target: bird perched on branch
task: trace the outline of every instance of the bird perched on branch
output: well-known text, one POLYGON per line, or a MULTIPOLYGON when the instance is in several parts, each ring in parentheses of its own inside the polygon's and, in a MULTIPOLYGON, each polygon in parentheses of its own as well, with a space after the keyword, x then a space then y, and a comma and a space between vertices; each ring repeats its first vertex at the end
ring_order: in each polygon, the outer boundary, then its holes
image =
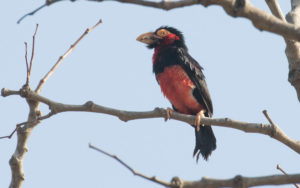
MULTIPOLYGON (((164 26, 159 28, 154 32, 145 33, 139 36, 136 40, 148 45, 148 48, 153 49, 154 47, 154 54, 152 59, 153 63, 153 71, 164 95, 166 96, 171 103, 174 110, 183 114, 196 115, 196 120, 193 126, 195 126, 196 144, 194 149, 193 156, 196 156, 196 160, 198 161, 200 153, 206 161, 216 147, 216 139, 210 125, 200 125, 200 121, 201 117, 212 117, 213 113, 213 107, 209 92, 205 81, 205 77, 202 72, 203 68, 199 65, 195 59, 189 55, 182 33, 173 27, 164 26)), ((167 110, 167 115, 169 118, 172 111, 169 107, 167 110)))

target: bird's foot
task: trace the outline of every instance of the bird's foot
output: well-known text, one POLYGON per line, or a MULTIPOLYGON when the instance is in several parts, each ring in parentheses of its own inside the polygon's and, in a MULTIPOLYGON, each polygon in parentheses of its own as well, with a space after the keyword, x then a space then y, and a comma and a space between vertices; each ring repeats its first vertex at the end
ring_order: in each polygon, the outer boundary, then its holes
POLYGON ((172 109, 168 107, 166 110, 166 114, 165 121, 169 120, 171 117, 171 113, 175 111, 173 110, 172 109))
POLYGON ((200 125, 201 127, 200 121, 201 123, 201 118, 205 117, 204 112, 205 114, 205 110, 201 110, 201 111, 197 113, 195 121, 196 130, 199 131, 200 131, 200 125))

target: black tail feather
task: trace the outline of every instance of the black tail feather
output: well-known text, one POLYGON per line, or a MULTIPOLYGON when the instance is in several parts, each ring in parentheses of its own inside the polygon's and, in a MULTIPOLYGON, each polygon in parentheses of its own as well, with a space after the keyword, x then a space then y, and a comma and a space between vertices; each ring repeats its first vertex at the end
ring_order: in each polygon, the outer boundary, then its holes
POLYGON ((216 139, 215 137, 212 129, 211 126, 205 125, 201 125, 199 131, 195 128, 196 143, 194 151, 193 156, 197 155, 196 160, 198 163, 199 155, 201 154, 205 160, 208 160, 208 157, 211 155, 212 151, 216 149, 216 139))

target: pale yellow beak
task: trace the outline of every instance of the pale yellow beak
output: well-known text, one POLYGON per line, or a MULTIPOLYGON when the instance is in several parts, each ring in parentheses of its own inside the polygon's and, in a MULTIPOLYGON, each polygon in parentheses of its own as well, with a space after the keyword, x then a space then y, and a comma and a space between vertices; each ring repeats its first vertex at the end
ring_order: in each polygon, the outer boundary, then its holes
POLYGON ((143 34, 142 34, 139 36, 138 37, 136 40, 143 43, 150 45, 156 43, 161 39, 163 39, 154 33, 152 32, 148 32, 143 34))

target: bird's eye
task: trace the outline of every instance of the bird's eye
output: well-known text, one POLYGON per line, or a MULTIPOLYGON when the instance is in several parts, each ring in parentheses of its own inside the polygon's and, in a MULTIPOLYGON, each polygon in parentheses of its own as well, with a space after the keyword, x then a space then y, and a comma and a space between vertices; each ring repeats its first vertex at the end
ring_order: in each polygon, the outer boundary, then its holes
POLYGON ((171 33, 165 29, 159 29, 161 30, 157 31, 157 35, 161 37, 164 37, 168 35, 169 34, 171 33))

